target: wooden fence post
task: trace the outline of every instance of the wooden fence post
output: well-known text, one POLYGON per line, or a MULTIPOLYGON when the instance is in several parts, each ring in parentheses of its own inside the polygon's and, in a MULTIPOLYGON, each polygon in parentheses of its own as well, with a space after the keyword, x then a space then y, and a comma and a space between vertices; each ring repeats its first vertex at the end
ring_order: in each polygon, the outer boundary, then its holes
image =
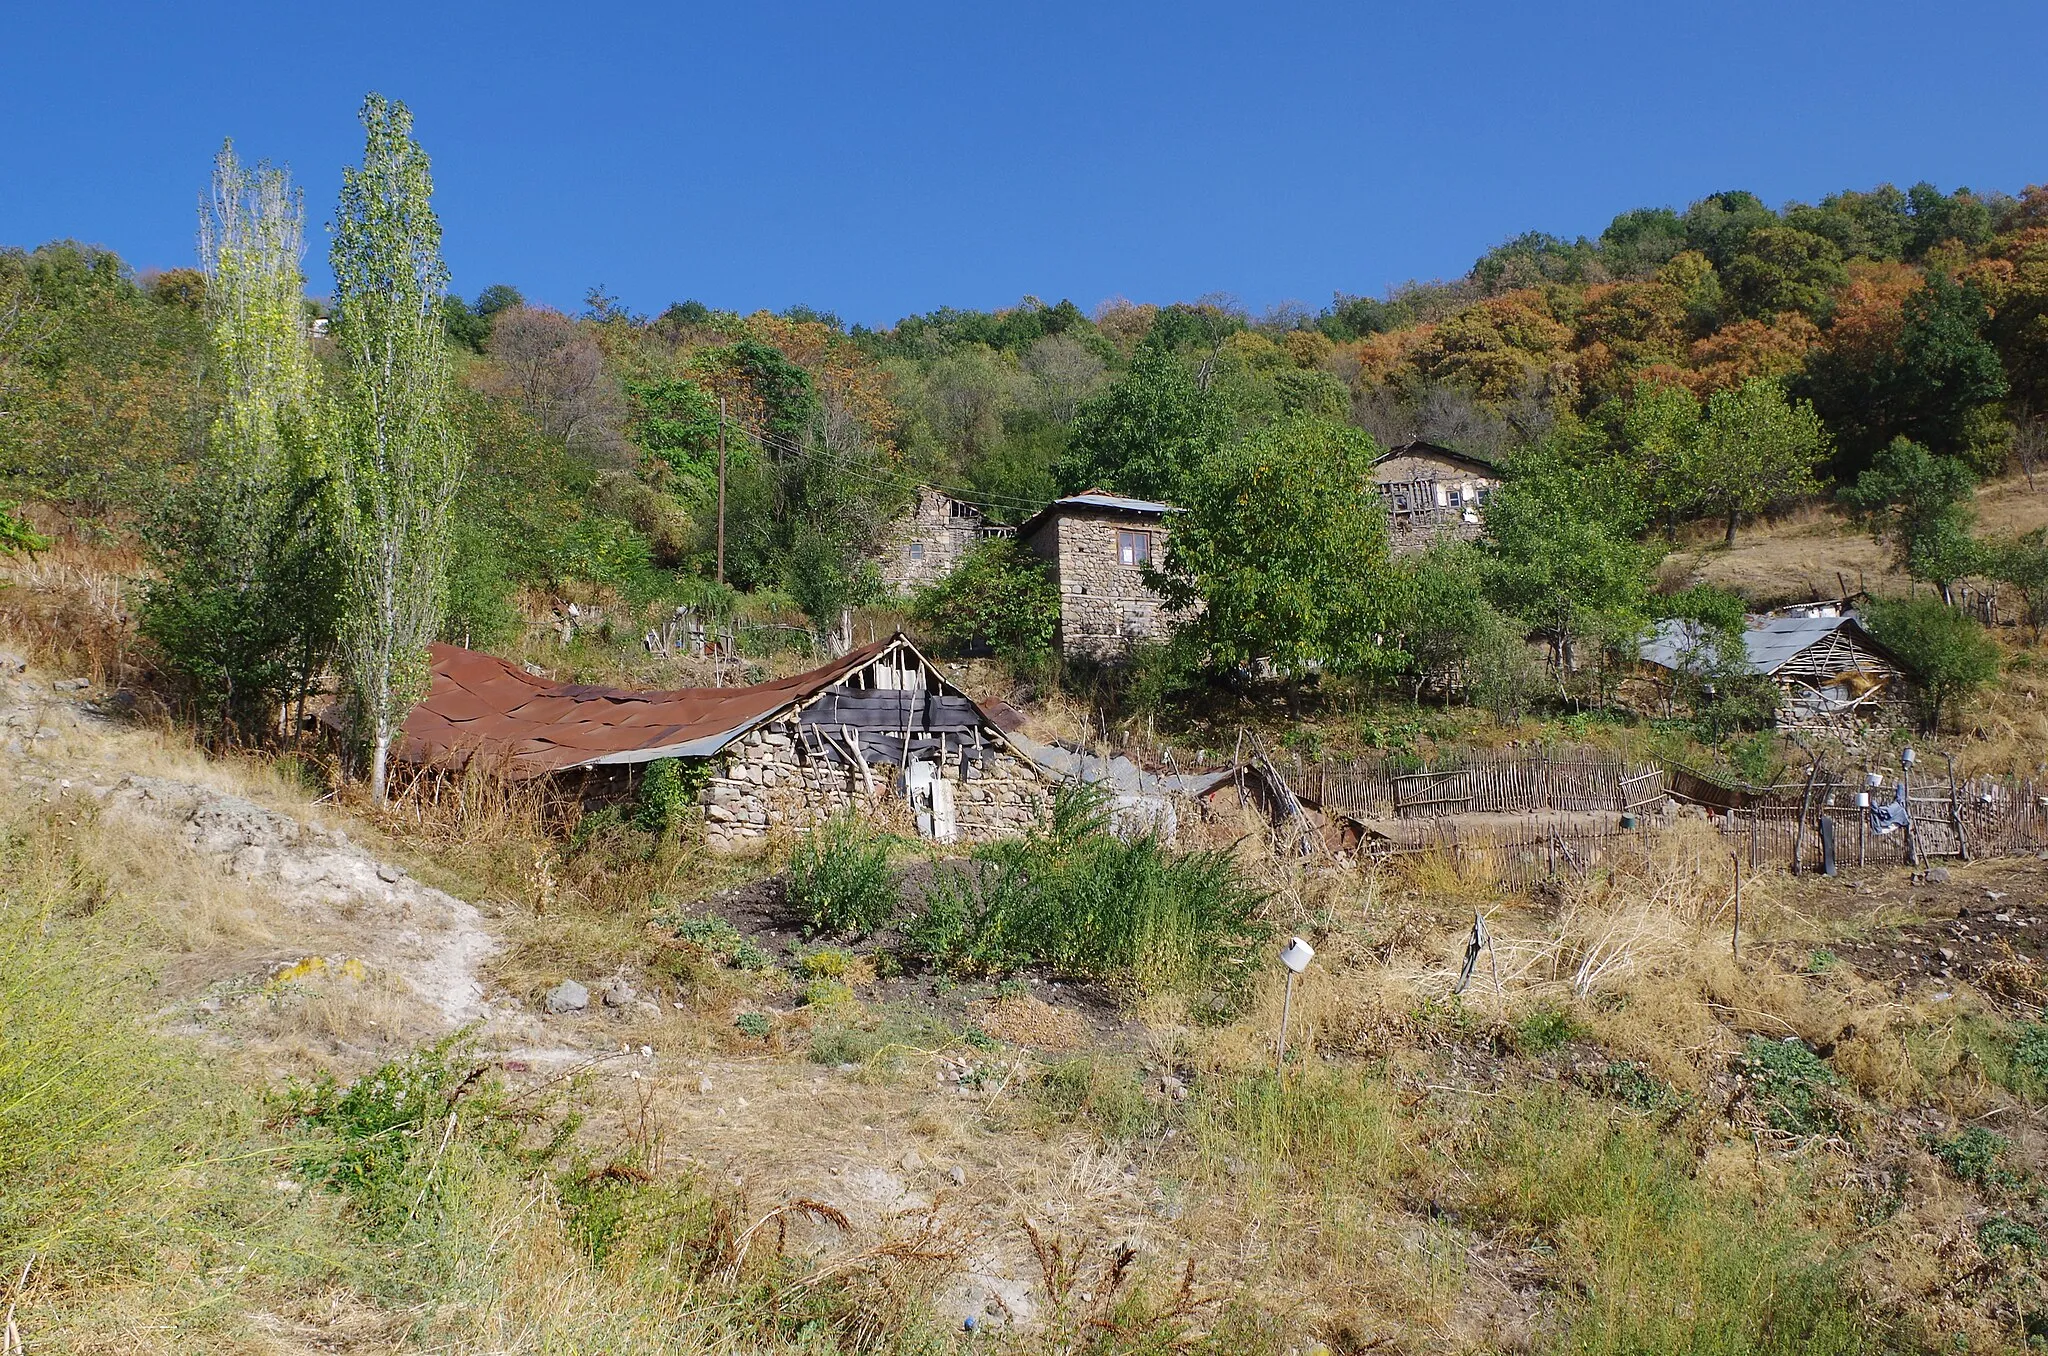
POLYGON ((1731 956, 1739 962, 1739 942, 1741 919, 1741 904, 1743 879, 1742 866, 1739 854, 1730 854, 1734 859, 1735 869, 1733 923, 1731 934, 1731 956))

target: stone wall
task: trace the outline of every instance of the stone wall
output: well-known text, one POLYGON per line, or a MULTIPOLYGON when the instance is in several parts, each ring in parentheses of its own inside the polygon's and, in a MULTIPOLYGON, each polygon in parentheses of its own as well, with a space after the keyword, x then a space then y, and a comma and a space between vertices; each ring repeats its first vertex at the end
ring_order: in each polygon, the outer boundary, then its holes
MULTIPOLYGON (((699 797, 704 807, 707 845, 714 851, 736 851, 760 843, 773 831, 804 831, 855 805, 868 803, 860 771, 813 755, 803 747, 794 715, 772 722, 732 743, 722 756, 722 768, 699 797)), ((1028 829, 1051 798, 1051 788, 1034 766, 1003 749, 972 761, 964 770, 958 750, 949 750, 941 774, 953 785, 960 840, 971 842, 1014 836, 1028 829)), ((897 768, 886 765, 872 768, 877 798, 900 800, 897 768)))
POLYGON ((894 591, 904 594, 947 577, 975 545, 992 536, 1008 535, 1008 530, 989 526, 980 510, 934 490, 922 489, 912 512, 889 527, 881 552, 879 567, 882 579, 894 591))
POLYGON ((1448 537, 1476 540, 1483 532, 1481 505, 1499 485, 1499 478, 1465 463, 1423 453, 1387 457, 1374 467, 1375 483, 1388 511, 1391 546, 1396 554, 1420 551, 1436 540, 1448 537))
POLYGON ((1121 564, 1118 543, 1119 531, 1140 531, 1150 533, 1153 567, 1164 568, 1168 533, 1158 517, 1082 508, 1062 511, 1039 527, 1028 544, 1037 555, 1054 562, 1061 595, 1059 643, 1067 656, 1107 662, 1126 655, 1136 642, 1165 639, 1171 625, 1162 598, 1145 584, 1143 566, 1121 564))

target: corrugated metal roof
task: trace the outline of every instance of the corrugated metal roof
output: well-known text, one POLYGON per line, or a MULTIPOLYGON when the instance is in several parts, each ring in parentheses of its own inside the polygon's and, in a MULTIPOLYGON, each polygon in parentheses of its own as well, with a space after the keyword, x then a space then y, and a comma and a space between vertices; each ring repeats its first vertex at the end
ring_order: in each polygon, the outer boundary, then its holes
MULTIPOLYGON (((1843 628, 1852 628, 1859 643, 1869 647, 1869 640, 1854 616, 1785 616, 1752 620, 1744 634, 1745 653, 1751 672, 1768 676, 1805 650, 1843 628)), ((1697 623, 1669 620, 1658 623, 1649 638, 1643 642, 1639 653, 1644 661, 1669 669, 1679 668, 1685 652, 1698 644, 1703 630, 1697 623)))
POLYGON ((708 756, 775 715, 840 682, 898 645, 916 650, 899 635, 854 650, 818 670, 749 687, 636 691, 556 682, 537 677, 500 658, 447 645, 430 645, 431 689, 405 720, 395 754, 400 761, 458 772, 478 755, 491 760, 502 774, 520 780, 583 767, 640 763, 676 756, 708 756))
POLYGON ((1175 506, 1093 489, 1056 500, 1028 518, 1018 529, 1019 538, 1028 538, 1044 522, 1063 509, 1095 509, 1152 516, 1161 516, 1185 511, 1175 506))
POLYGON ((1167 504, 1093 491, 1058 499, 1050 508, 1069 507, 1092 507, 1147 514, 1164 514, 1182 512, 1180 508, 1167 504))
POLYGON ((1685 653, 1698 643, 1700 628, 1694 623, 1678 620, 1666 620, 1656 623, 1650 635, 1641 643, 1639 654, 1642 661, 1667 669, 1679 669, 1685 653))
POLYGON ((1771 618, 1749 629, 1745 635, 1745 644, 1751 666, 1758 673, 1771 674, 1799 653, 1847 626, 1855 626, 1854 618, 1812 616, 1771 618))

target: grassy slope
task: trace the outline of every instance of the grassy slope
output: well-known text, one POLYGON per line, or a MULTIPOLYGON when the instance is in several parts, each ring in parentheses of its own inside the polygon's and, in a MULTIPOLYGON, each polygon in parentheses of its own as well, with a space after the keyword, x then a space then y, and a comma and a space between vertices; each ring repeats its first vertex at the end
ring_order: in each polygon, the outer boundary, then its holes
MULTIPOLYGON (((1734 549, 1725 548, 1717 531, 1699 524, 1667 560, 1662 578, 1676 588, 1700 582, 1735 591, 1761 606, 1839 595, 1838 575, 1853 589, 1864 588, 1876 593, 1905 593, 1908 580, 1892 567, 1888 551, 1830 507, 1806 507, 1774 520, 1742 526, 1734 549)), ((1979 536, 2008 536, 2048 525, 2048 480, 2031 490, 2022 477, 1982 485, 1976 496, 1979 536)))

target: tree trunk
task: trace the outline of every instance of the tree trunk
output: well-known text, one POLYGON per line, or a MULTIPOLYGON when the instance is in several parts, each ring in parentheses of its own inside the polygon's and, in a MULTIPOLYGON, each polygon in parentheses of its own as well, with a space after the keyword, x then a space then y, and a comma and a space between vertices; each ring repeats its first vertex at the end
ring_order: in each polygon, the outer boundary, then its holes
POLYGON ((1728 512, 1725 541, 1726 545, 1732 548, 1735 544, 1739 515, 1739 510, 1731 507, 1728 512))
POLYGON ((381 804, 386 798, 388 751, 390 732, 388 715, 380 711, 376 721, 373 737, 371 777, 371 795, 374 802, 381 804))

